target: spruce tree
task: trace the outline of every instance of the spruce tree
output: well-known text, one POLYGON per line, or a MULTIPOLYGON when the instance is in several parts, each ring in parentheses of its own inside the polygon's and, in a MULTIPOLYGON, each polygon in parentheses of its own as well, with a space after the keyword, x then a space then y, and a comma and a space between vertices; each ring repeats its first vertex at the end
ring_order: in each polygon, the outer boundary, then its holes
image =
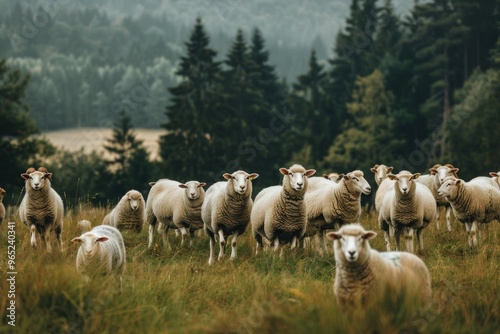
POLYGON ((160 138, 160 154, 163 164, 164 177, 183 180, 206 178, 208 174, 208 170, 213 169, 213 161, 216 156, 214 151, 213 128, 219 120, 215 112, 215 104, 216 100, 215 91, 219 80, 220 64, 215 61, 216 52, 209 47, 210 40, 199 17, 186 44, 187 50, 187 55, 181 57, 180 63, 176 73, 181 80, 177 86, 169 88, 171 103, 167 106, 166 115, 169 121, 163 125, 167 133, 160 138))

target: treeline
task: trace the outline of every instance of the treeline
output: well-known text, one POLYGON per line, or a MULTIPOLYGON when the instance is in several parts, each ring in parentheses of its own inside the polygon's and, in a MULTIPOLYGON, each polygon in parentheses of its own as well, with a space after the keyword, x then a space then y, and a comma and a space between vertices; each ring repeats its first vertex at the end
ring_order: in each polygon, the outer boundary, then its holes
MULTIPOLYGON (((194 179, 210 183, 220 180, 221 173, 240 169, 261 174, 257 187, 277 184, 280 179, 277 168, 295 163, 324 172, 362 169, 366 174, 374 163, 383 163, 416 172, 425 172, 436 163, 451 163, 460 168, 459 175, 467 180, 500 168, 500 159, 496 148, 500 139, 498 114, 500 81, 499 1, 451 1, 437 0, 415 5, 409 15, 401 20, 395 13, 391 1, 353 0, 345 27, 337 36, 331 59, 318 59, 315 50, 311 50, 308 70, 290 83, 279 78, 270 62, 264 37, 257 28, 247 38, 242 31, 237 31, 226 54, 218 55, 200 18, 190 32, 172 77, 179 79, 169 86, 165 113, 156 124, 163 124, 166 133, 160 138, 160 161, 149 162, 139 143, 124 146, 112 154, 118 158, 118 166, 112 161, 105 162, 98 156, 78 156, 86 163, 79 163, 73 154, 65 159, 53 159, 63 173, 74 173, 62 184, 69 186, 79 175, 88 174, 88 180, 70 191, 76 194, 101 194, 100 201, 121 196, 122 188, 117 186, 121 181, 124 188, 132 184, 142 185, 142 191, 147 191, 145 180, 166 177, 183 181, 194 179), (83 164, 89 169, 77 171, 83 164), (64 168, 65 163, 75 168, 64 168)), ((116 128, 131 128, 130 119, 143 114, 126 105, 120 105, 115 111, 124 110, 116 128)))

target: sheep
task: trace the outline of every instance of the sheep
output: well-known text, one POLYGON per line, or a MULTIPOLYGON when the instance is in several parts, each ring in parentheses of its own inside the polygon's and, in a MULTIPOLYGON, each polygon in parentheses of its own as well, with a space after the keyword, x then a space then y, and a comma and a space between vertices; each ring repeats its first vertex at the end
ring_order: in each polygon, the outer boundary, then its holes
POLYGON ((121 276, 125 270, 126 264, 126 251, 122 235, 118 229, 112 226, 104 225, 94 227, 91 231, 82 234, 81 236, 73 238, 71 242, 80 244, 76 259, 76 265, 78 273, 88 282, 90 279, 99 275, 106 275, 113 274, 119 279, 121 285, 122 281, 121 276))
POLYGON ((5 207, 2 201, 3 201, 3 198, 6 192, 3 188, 0 188, 0 226, 5 218, 6 212, 5 207))
POLYGON ((190 243, 192 246, 194 231, 203 228, 203 223, 201 216, 201 208, 205 198, 204 182, 193 181, 189 181, 184 184, 173 180, 161 179, 151 186, 146 206, 147 220, 149 227, 149 234, 148 249, 153 245, 154 233, 154 225, 159 222, 163 231, 162 235, 164 244, 170 249, 171 247, 168 238, 168 233, 169 229, 176 229, 180 230, 182 235, 181 246, 183 245, 188 231, 191 237, 190 243))
POLYGON ((87 220, 81 220, 77 222, 77 227, 80 233, 79 233, 80 235, 86 232, 88 232, 92 229, 91 224, 91 222, 87 220))
POLYGON ((138 233, 142 230, 146 218, 145 213, 145 202, 141 193, 136 190, 130 190, 123 196, 115 207, 103 220, 103 225, 109 225, 117 228, 120 230, 133 230, 138 233))
POLYGON ((336 183, 340 182, 340 181, 344 174, 335 172, 331 172, 327 174, 323 174, 323 178, 327 179, 336 183))
POLYGON ((423 261, 415 255, 405 252, 381 252, 371 249, 369 241, 376 236, 376 232, 366 230, 358 224, 349 224, 342 227, 339 231, 327 233, 327 238, 333 240, 336 269, 334 287, 334 291, 338 304, 342 307, 363 306, 377 306, 380 301, 376 298, 382 298, 388 295, 403 295, 409 298, 415 298, 415 304, 424 307, 428 306, 431 300, 432 292, 430 275, 428 269, 423 261))
POLYGON ((19 207, 19 215, 22 223, 30 229, 31 239, 31 244, 33 248, 37 247, 36 235, 40 234, 42 243, 50 254, 52 250, 50 243, 50 232, 55 232, 60 251, 64 251, 61 235, 63 228, 63 223, 64 211, 62 199, 51 186, 52 176, 45 167, 40 167, 37 172, 32 166, 20 176, 25 180, 25 195, 19 207))
POLYGON ((440 213, 440 207, 445 207, 445 212, 447 224, 447 228, 451 233, 451 208, 449 203, 443 197, 438 195, 438 191, 444 179, 449 176, 453 176, 458 179, 458 174, 459 169, 450 164, 447 164, 443 166, 439 164, 435 164, 432 168, 429 169, 430 173, 422 176, 418 178, 417 182, 421 183, 428 187, 431 191, 435 199, 438 208, 436 212, 436 226, 439 231, 440 227, 439 221, 440 213))
MULTIPOLYGON (((258 253, 263 244, 263 237, 273 244, 274 251, 277 252, 281 244, 291 242, 291 250, 297 246, 297 242, 301 240, 305 232, 307 223, 307 213, 304 198, 308 188, 308 177, 312 176, 316 171, 313 169, 306 170, 303 166, 295 164, 289 168, 280 168, 279 171, 284 177, 282 186, 274 186, 263 189, 257 196, 251 214, 251 223, 253 236, 256 241, 256 255, 258 253)), ((335 184, 334 182, 321 178, 323 180, 328 183, 335 184)))
POLYGON ((423 250, 423 230, 434 218, 436 214, 436 204, 433 196, 430 190, 422 184, 414 181, 421 175, 418 173, 413 174, 404 170, 396 175, 390 174, 386 177, 395 181, 395 185, 386 192, 383 201, 378 217, 378 222, 380 227, 384 232, 385 239, 387 250, 390 251, 389 230, 390 225, 394 230, 396 241, 396 250, 400 252, 400 237, 403 232, 405 235, 407 251, 414 252, 413 245, 413 233, 416 229, 417 240, 421 251, 423 250))
POLYGON ((394 181, 390 180, 387 175, 392 173, 393 167, 389 167, 385 165, 381 164, 382 165, 375 164, 370 170, 375 174, 374 177, 378 187, 375 197, 375 206, 376 212, 379 212, 382 204, 383 198, 386 192, 389 188, 393 187, 394 181))
POLYGON ((204 225, 204 231, 209 237, 210 254, 208 264, 211 265, 214 263, 214 257, 215 235, 219 235, 219 253, 218 260, 222 259, 226 242, 225 237, 233 235, 231 242, 231 261, 237 258, 237 237, 244 233, 249 222, 253 203, 251 196, 253 188, 252 181, 260 176, 255 173, 247 173, 241 169, 231 174, 227 173, 222 175, 227 181, 217 182, 208 188, 201 212, 204 225))
POLYGON ((476 177, 470 181, 481 181, 499 188, 500 190, 500 179, 498 174, 500 173, 500 172, 491 172, 489 173, 490 177, 482 176, 476 177))
POLYGON ((361 212, 361 194, 369 195, 371 191, 371 187, 365 179, 363 171, 355 170, 343 176, 338 184, 328 181, 323 178, 317 177, 310 178, 309 183, 309 188, 305 195, 308 222, 307 227, 307 235, 311 236, 318 232, 319 241, 323 251, 326 248, 323 236, 323 231, 327 229, 334 229, 338 230, 341 225, 358 222, 361 212))
POLYGON ((449 202, 453 210, 454 215, 460 223, 465 224, 466 230, 468 237, 468 243, 470 247, 477 246, 477 234, 478 223, 482 224, 486 224, 494 220, 500 220, 500 191, 496 185, 479 180, 473 180, 466 182, 461 179, 450 176, 445 179, 438 191, 439 195, 445 197, 449 202))

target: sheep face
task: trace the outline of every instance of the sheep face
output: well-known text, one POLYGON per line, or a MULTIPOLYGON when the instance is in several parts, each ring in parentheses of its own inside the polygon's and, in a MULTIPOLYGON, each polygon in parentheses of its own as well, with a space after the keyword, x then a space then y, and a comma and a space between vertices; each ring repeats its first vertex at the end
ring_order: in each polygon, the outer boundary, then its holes
POLYGON ((360 257, 362 255, 365 244, 369 244, 368 240, 372 239, 377 235, 376 232, 370 231, 365 231, 360 225, 345 225, 337 232, 331 232, 327 234, 328 238, 334 241, 334 250, 336 257, 341 258, 348 262, 352 263, 357 262, 360 257))
POLYGON ((344 181, 350 193, 356 194, 357 193, 362 193, 366 195, 370 194, 371 190, 371 188, 369 184, 364 177, 364 173, 358 170, 349 173, 344 176, 344 181))
POLYGON ((458 189, 462 182, 463 181, 452 176, 447 178, 446 177, 441 186, 438 190, 438 194, 439 196, 443 196, 450 200, 452 200, 456 197, 458 190, 458 189))
POLYGON ((414 180, 418 178, 420 175, 420 173, 417 173, 413 174, 409 172, 405 171, 401 171, 399 174, 395 175, 388 175, 388 176, 391 180, 395 180, 398 188, 402 195, 408 195, 408 194, 413 185, 414 187, 414 180))
POLYGON ((91 232, 87 232, 79 237, 74 237, 71 241, 75 243, 80 243, 83 250, 83 255, 88 258, 94 257, 99 251, 99 247, 98 243, 107 241, 108 237, 97 235, 91 232))
POLYGON ((28 180, 30 185, 32 189, 36 191, 40 190, 45 186, 46 182, 46 180, 51 180, 52 173, 38 171, 34 171, 30 173, 24 173, 20 176, 24 178, 22 179, 28 180))
POLYGON ((439 181, 439 184, 442 185, 445 178, 451 176, 458 178, 458 174, 456 173, 460 170, 457 168, 455 168, 451 165, 448 164, 444 166, 434 167, 429 169, 431 175, 436 175, 439 181))
POLYGON ((139 208, 141 204, 141 200, 142 196, 138 191, 129 191, 127 194, 129 204, 131 208, 134 212, 139 208))
POLYGON ((193 200, 195 200, 199 198, 201 194, 201 192, 206 183, 201 183, 197 181, 190 181, 184 184, 179 184, 179 187, 185 189, 185 193, 187 198, 193 200))
POLYGON ((292 188, 297 191, 302 191, 305 186, 305 178, 312 176, 317 171, 313 169, 306 170, 301 166, 295 165, 290 168, 291 169, 283 168, 278 169, 282 175, 287 176, 291 187, 292 188))
POLYGON ((375 166, 370 169, 375 175, 375 180, 378 185, 383 181, 390 172, 392 172, 393 168, 394 167, 389 167, 385 165, 380 165, 376 164, 375 166))
POLYGON ((6 192, 3 188, 0 188, 0 201, 2 201, 4 196, 6 192))
POLYGON ((225 179, 232 183, 233 188, 235 193, 242 194, 246 194, 244 193, 248 190, 246 189, 251 187, 251 183, 250 182, 254 179, 256 179, 259 175, 255 173, 249 174, 243 171, 237 171, 231 174, 227 173, 226 172, 223 176, 225 179))

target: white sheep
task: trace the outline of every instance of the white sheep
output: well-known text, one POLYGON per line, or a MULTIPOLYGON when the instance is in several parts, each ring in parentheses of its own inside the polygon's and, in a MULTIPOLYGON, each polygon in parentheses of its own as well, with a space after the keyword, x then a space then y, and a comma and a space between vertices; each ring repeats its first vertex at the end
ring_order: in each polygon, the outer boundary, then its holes
POLYGON ((491 183, 487 183, 482 180, 473 180, 466 182, 451 176, 446 178, 438 191, 439 195, 445 197, 449 202, 458 221, 465 224, 469 246, 477 246, 477 241, 478 223, 482 224, 486 224, 494 220, 500 220, 500 191, 497 186, 491 183))
POLYGON ((434 198, 430 190, 425 186, 414 181, 421 175, 418 173, 413 174, 407 171, 401 171, 398 175, 390 174, 387 177, 395 181, 394 186, 386 191, 378 217, 379 226, 384 232, 385 239, 387 250, 390 250, 389 231, 390 225, 394 230, 396 241, 396 249, 400 252, 400 236, 404 233, 407 251, 414 252, 413 243, 413 234, 415 230, 420 250, 423 250, 423 229, 435 218, 436 212, 436 206, 434 198))
POLYGON ((126 251, 122 235, 119 230, 114 227, 106 225, 101 225, 93 228, 92 230, 72 239, 71 242, 80 244, 76 259, 76 264, 77 270, 84 278, 87 281, 96 276, 113 274, 119 278, 121 283, 121 276, 125 269, 126 265, 126 251))
POLYGON ((3 188, 0 188, 0 226, 5 218, 6 212, 5 207, 2 201, 3 201, 3 198, 6 192, 3 188))
POLYGON ((340 182, 340 181, 344 174, 335 172, 331 172, 327 174, 323 174, 323 178, 327 179, 336 183, 340 182))
POLYGON ((336 268, 334 291, 338 302, 341 307, 363 306, 377 306, 380 302, 379 298, 383 298, 388 295, 402 295, 408 298, 415 298, 415 305, 427 306, 431 299, 432 294, 430 274, 424 262, 413 254, 405 252, 378 252, 370 247, 369 241, 377 235, 374 231, 367 231, 357 224, 350 224, 342 227, 339 231, 327 233, 327 237, 334 241, 334 249, 336 268))
POLYGON ((308 222, 307 227, 307 235, 310 236, 317 234, 321 248, 325 250, 325 245, 323 235, 323 231, 329 229, 334 229, 338 230, 342 225, 352 223, 358 222, 361 212, 361 194, 367 195, 371 192, 371 188, 366 180, 362 171, 356 170, 343 176, 338 184, 319 177, 310 178, 308 190, 305 195, 308 222))
POLYGON ((191 237, 190 243, 192 244, 195 231, 203 227, 203 222, 201 218, 201 210, 205 197, 204 182, 193 181, 189 181, 184 184, 173 180, 161 179, 152 184, 148 197, 146 208, 146 214, 149 227, 149 234, 148 249, 153 245, 154 233, 154 226, 158 222, 163 233, 162 235, 164 244, 169 248, 171 248, 168 238, 168 233, 169 229, 176 229, 180 230, 182 235, 181 246, 183 245, 188 231, 191 237))
POLYGON ((238 236, 244 233, 250 220, 250 213, 252 209, 253 202, 251 197, 253 188, 252 185, 252 180, 256 179, 259 175, 255 173, 248 174, 244 171, 240 170, 230 174, 226 172, 223 176, 227 181, 223 181, 215 183, 207 190, 205 200, 202 207, 202 219, 204 223, 204 230, 210 238, 210 254, 208 262, 211 266, 214 262, 214 256, 215 236, 219 235, 219 245, 220 249, 218 259, 221 260, 224 254, 224 249, 226 242, 226 237, 233 235, 231 242, 232 249, 231 254, 231 259, 234 260, 237 256, 237 246, 236 241, 238 236))
POLYGON ((375 175, 374 176, 376 182, 378 186, 375 196, 375 208, 378 213, 382 204, 383 199, 385 195, 386 191, 394 185, 394 181, 386 177, 388 174, 392 174, 393 167, 389 167, 383 164, 380 165, 376 164, 370 169, 375 175))
MULTIPOLYGON (((304 235, 307 223, 307 214, 304 196, 308 188, 308 177, 312 176, 316 171, 313 169, 306 170, 303 166, 295 164, 289 168, 279 168, 280 173, 284 175, 282 186, 274 186, 263 189, 256 197, 251 214, 251 221, 253 237, 256 241, 256 255, 263 245, 263 238, 267 239, 274 247, 274 251, 277 252, 281 244, 290 242, 293 250, 304 235)), ((323 180, 328 183, 335 184, 334 182, 321 178, 323 180)))
POLYGON ((91 222, 87 220, 84 219, 77 222, 77 227, 80 235, 86 232, 88 232, 92 229, 91 224, 91 222))
POLYGON ((36 249, 37 245, 36 235, 40 234, 41 240, 48 252, 52 251, 50 243, 50 232, 55 232, 60 251, 63 252, 63 243, 61 238, 61 234, 63 229, 63 221, 64 211, 62 199, 51 186, 52 174, 44 167, 40 167, 38 171, 31 167, 24 173, 20 175, 25 181, 25 195, 19 207, 19 215, 22 223, 30 229, 32 247, 36 249))
POLYGON ((500 189, 500 179, 499 174, 500 172, 491 172, 489 173, 490 177, 482 176, 476 177, 471 180, 471 181, 478 182, 485 182, 486 184, 490 184, 500 189))
POLYGON ((142 230, 146 218, 144 198, 140 192, 136 190, 130 190, 124 195, 110 213, 104 217, 103 222, 104 225, 109 225, 117 228, 120 230, 133 230, 138 233, 142 230))
POLYGON ((422 175, 418 178, 417 182, 423 184, 428 187, 431 191, 435 199, 437 207, 436 216, 436 226, 439 231, 440 226, 439 222, 440 212, 440 208, 443 207, 445 208, 445 214, 447 223, 447 227, 448 231, 451 231, 451 209, 450 205, 444 197, 438 195, 438 191, 444 179, 449 176, 453 176, 458 179, 458 174, 459 169, 450 164, 442 165, 436 164, 431 168, 429 170, 431 174, 422 175))

